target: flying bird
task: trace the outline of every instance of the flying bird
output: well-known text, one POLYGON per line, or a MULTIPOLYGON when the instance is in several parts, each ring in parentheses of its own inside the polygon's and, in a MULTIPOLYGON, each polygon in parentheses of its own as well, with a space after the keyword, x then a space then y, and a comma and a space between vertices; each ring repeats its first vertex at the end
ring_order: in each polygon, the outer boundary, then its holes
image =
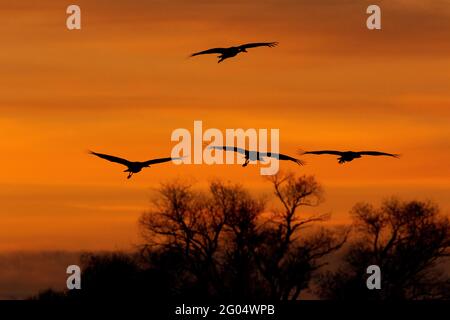
POLYGON ((300 154, 313 154, 317 155, 328 154, 340 156, 338 157, 338 161, 341 165, 342 164, 346 162, 349 162, 357 158, 361 158, 363 155, 376 156, 388 156, 398 158, 399 156, 398 154, 394 154, 382 152, 374 151, 343 151, 325 150, 322 150, 318 151, 312 151, 300 152, 300 154))
POLYGON ((211 54, 219 54, 218 59, 218 63, 219 63, 226 59, 233 57, 242 52, 247 52, 247 49, 251 48, 260 47, 275 47, 279 42, 263 42, 261 43, 250 43, 242 45, 225 48, 214 48, 198 52, 191 55, 193 57, 198 55, 211 54))
POLYGON ((90 154, 94 155, 103 159, 113 162, 121 164, 128 168, 123 172, 128 172, 127 180, 131 178, 133 174, 140 172, 143 168, 150 167, 150 165, 167 162, 174 160, 182 159, 180 158, 170 158, 172 157, 154 159, 142 162, 130 161, 125 159, 110 155, 90 151, 90 154))
POLYGON ((245 158, 245 163, 241 166, 246 167, 250 161, 264 161, 264 158, 267 157, 275 158, 281 160, 292 161, 299 165, 304 165, 304 162, 299 159, 294 158, 283 154, 277 153, 266 152, 250 151, 249 150, 236 147, 228 146, 210 146, 207 148, 217 150, 232 151, 241 154, 243 154, 245 158))

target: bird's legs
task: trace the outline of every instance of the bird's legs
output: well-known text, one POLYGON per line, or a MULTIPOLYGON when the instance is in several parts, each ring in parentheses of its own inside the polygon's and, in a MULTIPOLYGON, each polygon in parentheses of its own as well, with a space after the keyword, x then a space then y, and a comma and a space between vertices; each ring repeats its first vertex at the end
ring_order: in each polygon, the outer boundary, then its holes
POLYGON ((344 164, 345 162, 349 162, 353 160, 354 159, 350 159, 341 157, 339 158, 338 159, 339 164, 344 164))
POLYGON ((221 55, 219 57, 218 55, 218 60, 219 58, 218 63, 220 63, 224 60, 227 59, 223 57, 225 56, 221 55))
POLYGON ((241 166, 246 167, 249 163, 249 157, 247 156, 245 156, 245 161, 243 165, 241 166))
POLYGON ((130 169, 126 169, 128 170, 124 170, 124 172, 128 172, 128 173, 127 179, 130 179, 132 177, 133 173, 133 171, 132 173, 130 169))

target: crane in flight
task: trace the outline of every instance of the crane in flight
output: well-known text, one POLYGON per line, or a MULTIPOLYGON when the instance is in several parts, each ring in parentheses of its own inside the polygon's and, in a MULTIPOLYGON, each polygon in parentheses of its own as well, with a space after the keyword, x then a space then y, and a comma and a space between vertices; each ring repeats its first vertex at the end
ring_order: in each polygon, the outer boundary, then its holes
POLYGON ((300 152, 301 155, 308 154, 312 154, 319 155, 326 154, 337 155, 338 157, 338 162, 341 164, 346 163, 344 162, 349 162, 357 158, 361 158, 363 156, 388 156, 397 158, 401 155, 375 151, 345 151, 325 150, 321 150, 317 151, 306 151, 300 152))
POLYGON ((244 155, 245 161, 242 166, 245 167, 248 165, 249 161, 264 161, 264 157, 269 157, 281 160, 292 161, 299 165, 303 165, 305 164, 302 160, 298 159, 279 153, 264 152, 254 151, 250 151, 246 149, 230 146, 210 146, 207 148, 211 149, 229 151, 235 152, 244 155))
POLYGON ((240 53, 243 52, 247 53, 247 49, 251 48, 260 47, 275 47, 279 42, 262 42, 260 43, 248 43, 243 45, 230 47, 226 48, 214 48, 194 53, 190 57, 207 54, 219 54, 218 59, 218 64, 224 60, 229 58, 234 57, 240 53))
POLYGON ((103 159, 113 162, 121 164, 127 167, 127 169, 123 171, 128 173, 127 179, 129 179, 136 173, 140 172, 144 168, 150 167, 150 165, 167 162, 174 160, 178 160, 182 158, 172 158, 170 157, 153 159, 141 162, 135 161, 131 161, 118 157, 110 155, 90 151, 90 154, 94 155, 103 159))

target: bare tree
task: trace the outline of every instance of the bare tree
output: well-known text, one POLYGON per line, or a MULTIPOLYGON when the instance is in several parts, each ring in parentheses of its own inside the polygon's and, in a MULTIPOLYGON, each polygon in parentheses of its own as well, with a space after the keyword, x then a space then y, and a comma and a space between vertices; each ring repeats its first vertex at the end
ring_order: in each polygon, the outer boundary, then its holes
POLYGON ((220 294, 227 289, 223 279, 225 264, 229 268, 228 271, 234 271, 228 259, 234 259, 234 264, 241 264, 240 268, 234 268, 238 278, 242 280, 236 282, 241 285, 249 280, 243 281, 244 269, 250 269, 249 262, 244 267, 244 261, 249 255, 249 240, 255 232, 256 219, 263 210, 265 204, 260 200, 254 199, 241 187, 237 185, 227 185, 217 181, 211 183, 208 195, 192 190, 191 185, 176 183, 163 185, 160 190, 160 197, 154 203, 154 210, 143 215, 139 221, 145 238, 150 245, 175 251, 183 252, 185 266, 189 274, 195 278, 197 283, 202 283, 202 291, 220 294))
POLYGON ((319 205, 323 200, 323 190, 313 176, 303 176, 297 177, 291 173, 280 173, 269 178, 273 186, 275 195, 281 205, 281 210, 274 209, 268 223, 269 227, 265 229, 262 237, 263 241, 256 255, 259 269, 269 285, 270 299, 294 300, 298 298, 303 289, 308 288, 312 276, 323 264, 320 259, 337 250, 345 243, 349 231, 345 230, 341 233, 332 232, 324 229, 317 230, 317 234, 309 237, 301 234, 300 231, 319 222, 323 222, 330 218, 330 214, 315 214, 304 217, 300 210, 303 206, 314 207, 319 205))
POLYGON ((176 272, 179 277, 178 286, 182 282, 192 282, 196 288, 196 294, 225 297, 250 298, 297 299, 301 291, 308 287, 313 273, 323 265, 320 259, 341 247, 347 237, 319 228, 316 234, 308 237, 301 234, 300 230, 327 219, 330 215, 318 214, 303 217, 299 209, 304 206, 317 206, 322 200, 322 189, 313 177, 296 177, 292 174, 274 176, 270 180, 273 185, 276 198, 280 202, 281 209, 267 210, 263 199, 252 196, 239 185, 225 184, 219 181, 212 182, 207 193, 195 192, 190 185, 177 183, 163 185, 151 211, 142 216, 140 222, 147 245, 166 253, 170 251, 181 256, 180 267, 176 272))
POLYGON ((389 199, 380 208, 376 208, 369 204, 362 203, 355 205, 352 211, 357 238, 352 243, 345 257, 344 265, 337 272, 331 273, 322 278, 320 294, 323 298, 336 299, 424 299, 449 297, 450 280, 448 276, 438 270, 439 265, 450 253, 450 223, 449 218, 439 214, 439 209, 433 203, 416 201, 402 202, 396 199, 389 199), (368 290, 365 283, 367 266, 373 264, 378 265, 382 273, 382 290, 368 290))

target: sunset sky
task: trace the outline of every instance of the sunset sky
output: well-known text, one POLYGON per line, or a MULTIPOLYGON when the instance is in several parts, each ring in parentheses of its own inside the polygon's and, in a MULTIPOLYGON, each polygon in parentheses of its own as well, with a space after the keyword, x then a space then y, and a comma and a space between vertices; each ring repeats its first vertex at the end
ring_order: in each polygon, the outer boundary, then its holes
POLYGON ((22 250, 74 250, 125 249, 139 242, 137 219, 148 208, 153 190, 163 181, 180 178, 196 181, 199 189, 215 178, 241 183, 255 193, 271 193, 270 185, 260 176, 258 166, 243 168, 238 165, 157 165, 127 180, 122 167, 88 155, 88 149, 139 160, 169 156, 174 143, 170 139, 172 131, 178 128, 193 129, 193 120, 202 120, 205 128, 276 128, 280 130, 280 152, 295 156, 299 149, 378 150, 402 154, 401 159, 370 157, 339 165, 334 156, 303 156, 308 165, 299 167, 292 163, 281 163, 281 170, 314 175, 324 187, 326 202, 316 210, 332 213, 331 224, 349 223, 349 210, 358 201, 379 202, 393 195, 408 199, 431 199, 438 203, 444 213, 450 213, 450 1, 389 0, 376 2, 382 8, 382 30, 369 31, 366 27, 366 8, 374 1, 238 0, 164 0, 8 1, 0 0, 1 37, 0 64, 0 148, 2 152, 0 184, 0 252, 22 250), (191 53, 209 48, 230 46, 255 41, 279 41, 279 47, 254 49, 218 64, 214 55, 188 58, 191 53), (69 31, 66 27, 66 7, 73 3, 81 6, 82 30, 69 31))

